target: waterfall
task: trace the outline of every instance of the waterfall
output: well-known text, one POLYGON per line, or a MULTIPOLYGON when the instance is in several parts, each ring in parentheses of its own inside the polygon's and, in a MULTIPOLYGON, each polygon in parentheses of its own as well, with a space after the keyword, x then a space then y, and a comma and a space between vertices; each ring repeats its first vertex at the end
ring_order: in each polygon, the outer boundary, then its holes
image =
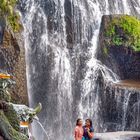
POLYGON ((42 130, 45 134, 46 135, 46 139, 49 140, 49 137, 46 131, 42 125, 38 120, 35 120, 37 124, 41 127, 42 130))
MULTIPOLYGON (((101 18, 105 14, 127 14, 139 16, 140 5, 139 4, 140 0, 64 0, 20 0, 19 5, 19 9, 21 13, 24 27, 24 31, 26 55, 27 83, 29 96, 30 106, 33 107, 39 102, 43 104, 43 109, 39 116, 40 121, 48 134, 50 140, 58 139, 59 140, 69 140, 73 139, 73 130, 77 118, 80 117, 84 119, 88 117, 93 119, 94 125, 96 131, 105 131, 106 129, 102 117, 100 117, 101 109, 101 101, 99 92, 101 91, 98 79, 101 75, 103 76, 105 81, 116 81, 120 78, 108 68, 102 64, 99 60, 96 59, 96 55, 101 18)), ((34 134, 37 140, 46 140, 45 134, 35 125, 33 127, 34 134)), ((123 108, 127 110, 127 101, 123 108)))
POLYGON ((140 113, 139 109, 140 105, 140 90, 137 88, 132 88, 118 85, 110 83, 105 83, 107 84, 103 85, 102 90, 103 91, 101 96, 102 106, 100 111, 102 112, 102 117, 103 115, 102 121, 104 122, 103 125, 104 130, 101 131, 110 131, 108 132, 115 131, 137 131, 139 130, 140 113))

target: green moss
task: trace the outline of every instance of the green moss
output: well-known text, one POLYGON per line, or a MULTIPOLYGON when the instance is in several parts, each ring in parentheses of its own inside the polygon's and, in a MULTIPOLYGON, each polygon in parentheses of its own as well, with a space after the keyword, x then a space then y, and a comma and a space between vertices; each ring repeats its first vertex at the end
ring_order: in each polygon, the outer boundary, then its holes
POLYGON ((120 37, 116 35, 117 36, 113 36, 112 39, 113 43, 118 46, 122 45, 123 43, 122 38, 120 38, 120 37))
POLYGON ((0 100, 9 102, 11 100, 11 96, 10 96, 9 92, 4 91, 0 89, 0 100))
POLYGON ((2 135, 4 138, 4 139, 13 140, 28 140, 28 138, 24 135, 14 129, 9 122, 6 116, 5 116, 3 111, 0 111, 0 131, 2 135))
POLYGON ((14 32, 16 32, 21 31, 19 30, 23 27, 22 26, 20 23, 19 15, 16 11, 15 13, 15 8, 17 1, 18 0, 0 0, 0 15, 3 17, 4 16, 6 20, 8 26, 10 26, 14 32))
POLYGON ((10 97, 10 95, 8 91, 8 90, 10 87, 12 83, 12 81, 8 79, 2 79, 1 77, 0 82, 0 109, 1 107, 0 114, 0 132, 4 139, 7 140, 27 140, 28 138, 26 136, 19 132, 20 130, 20 122, 19 122, 20 120, 17 115, 16 111, 14 110, 13 105, 9 103, 11 95, 10 97))
POLYGON ((13 14, 15 15, 9 15, 7 18, 8 22, 12 28, 14 32, 18 32, 22 27, 22 26, 19 22, 20 18, 19 20, 19 15, 17 14, 13 14))
POLYGON ((119 17, 114 17, 114 18, 111 22, 107 27, 107 31, 106 31, 105 35, 109 43, 107 44, 109 45, 122 46, 122 45, 127 47, 130 46, 135 51, 140 51, 140 20, 139 20, 136 18, 132 16, 124 15, 119 17))
POLYGON ((13 129, 10 129, 9 133, 10 131, 10 134, 11 138, 12 136, 12 140, 28 140, 28 138, 24 135, 23 134, 18 132, 13 129))
POLYGON ((0 100, 10 102, 11 98, 11 96, 9 92, 8 91, 9 88, 12 83, 11 83, 9 79, 0 79, 0 100))
POLYGON ((3 137, 6 139, 10 139, 10 134, 9 136, 8 130, 9 124, 8 126, 8 121, 3 112, 4 111, 0 111, 0 132, 1 132, 3 137))
POLYGON ((12 105, 9 105, 7 111, 4 112, 4 113, 12 127, 17 131, 21 130, 20 129, 19 122, 20 124, 19 119, 12 105))
POLYGON ((103 48, 104 55, 108 55, 108 48, 106 47, 103 48))

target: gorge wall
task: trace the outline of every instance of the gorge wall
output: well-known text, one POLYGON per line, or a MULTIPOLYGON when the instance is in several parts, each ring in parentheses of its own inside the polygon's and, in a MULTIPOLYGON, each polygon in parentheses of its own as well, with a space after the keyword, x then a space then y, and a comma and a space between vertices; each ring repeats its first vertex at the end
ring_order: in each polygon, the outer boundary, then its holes
POLYGON ((8 29, 5 25, 5 21, 1 16, 0 21, 0 71, 2 72, 6 72, 12 75, 13 75, 13 79, 16 83, 15 84, 10 91, 11 95, 12 93, 12 98, 13 102, 18 103, 23 103, 28 104, 28 99, 26 83, 26 72, 25 55, 25 51, 23 38, 21 34, 22 33, 15 33, 11 31, 13 30, 8 29))
MULTIPOLYGON (((119 70, 110 69, 110 67, 102 63, 97 55, 98 51, 97 47, 99 42, 98 37, 102 15, 109 14, 129 14, 139 17, 139 0, 132 1, 120 0, 64 0, 20 0, 19 7, 22 16, 22 20, 24 27, 25 46, 26 54, 27 78, 29 98, 30 106, 34 106, 39 102, 43 104, 43 109, 39 116, 40 121, 43 125, 48 135, 50 140, 58 139, 59 140, 69 140, 73 139, 73 130, 77 118, 80 117, 83 119, 90 118, 94 121, 94 128, 96 132, 101 132, 123 130, 133 130, 133 127, 126 125, 127 121, 126 116, 129 98, 127 92, 121 94, 123 96, 113 96, 117 94, 116 88, 114 94, 113 82, 116 82, 119 78, 119 70), (118 114, 114 121, 107 109, 114 110, 113 114, 118 114), (115 97, 121 97, 117 101, 115 97), (107 102, 112 103, 111 107, 107 102), (115 105, 119 104, 120 109, 115 105), (111 101, 107 101, 109 97, 111 101)), ((34 128, 33 132, 37 140, 45 140, 47 139, 45 134, 35 122, 33 128, 34 128)), ((137 97, 136 102, 140 99, 137 97)), ((121 93, 121 88, 119 90, 121 93)))
POLYGON ((26 72, 25 55, 23 39, 21 35, 21 33, 16 33, 11 30, 10 27, 6 26, 5 20, 6 19, 1 16, 0 17, 0 71, 1 75, 0 80, 0 140, 19 140, 19 139, 23 140, 27 140, 28 138, 27 136, 22 133, 21 134, 20 125, 20 121, 21 121, 17 113, 14 108, 12 103, 18 104, 28 104, 28 98, 26 84, 26 72), (1 77, 4 76, 1 74, 11 74, 10 78, 1 77), (12 80, 10 79, 12 76, 12 80), (10 89, 8 88, 11 87, 10 89))
MULTIPOLYGON (((116 16, 118 15, 110 16, 103 16, 101 24, 100 35, 99 34, 99 39, 98 56, 97 56, 99 60, 108 67, 119 76, 121 80, 127 79, 131 79, 140 80, 140 51, 134 51, 131 46, 119 45, 108 45, 107 42, 107 38, 105 34, 107 33, 107 28, 110 23, 117 17, 121 19, 122 16, 124 16, 124 15, 116 16)), ((122 34, 120 30, 120 36, 122 34)))
POLYGON ((97 57, 102 63, 104 65, 111 69, 113 72, 117 74, 119 78, 116 82, 108 82, 100 76, 100 88, 102 89, 101 93, 102 106, 103 110, 100 112, 104 113, 102 115, 103 118, 106 131, 113 131, 128 130, 139 131, 140 123, 140 85, 139 87, 140 81, 139 83, 140 77, 139 78, 140 68, 140 52, 137 52, 133 50, 131 46, 116 45, 108 45, 107 42, 106 34, 108 25, 117 17, 118 19, 125 15, 117 15, 107 16, 107 15, 102 17, 102 21, 100 30, 99 39, 99 43, 97 57), (136 122, 138 123, 133 123, 136 122))

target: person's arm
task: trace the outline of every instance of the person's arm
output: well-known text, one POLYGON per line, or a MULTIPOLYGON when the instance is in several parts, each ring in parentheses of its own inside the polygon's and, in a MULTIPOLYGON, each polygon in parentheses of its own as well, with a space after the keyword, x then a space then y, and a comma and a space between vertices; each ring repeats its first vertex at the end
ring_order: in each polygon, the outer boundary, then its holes
POLYGON ((78 140, 78 129, 75 129, 75 140, 78 140))
POLYGON ((93 138, 94 134, 92 131, 91 133, 89 128, 87 132, 88 132, 88 136, 90 137, 91 140, 93 138))

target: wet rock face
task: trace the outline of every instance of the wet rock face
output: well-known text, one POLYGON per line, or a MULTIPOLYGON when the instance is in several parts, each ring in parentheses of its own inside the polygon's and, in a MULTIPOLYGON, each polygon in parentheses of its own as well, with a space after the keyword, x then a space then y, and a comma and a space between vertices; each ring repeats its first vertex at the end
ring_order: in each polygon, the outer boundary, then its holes
POLYGON ((106 38, 105 37, 105 33, 107 29, 107 25, 112 21, 114 16, 103 16, 100 31, 99 40, 100 40, 99 44, 98 59, 100 59, 102 62, 104 64, 114 71, 121 79, 140 79, 140 74, 139 76, 140 70, 140 52, 136 52, 131 49, 130 46, 108 46, 105 42, 106 38), (105 49, 106 47, 106 51, 105 53, 105 49))
POLYGON ((140 52, 133 52, 132 49, 128 48, 125 48, 122 46, 116 48, 116 46, 110 46, 112 47, 108 48, 108 53, 105 57, 105 55, 101 57, 103 63, 113 70, 114 72, 118 74, 121 79, 136 79, 136 80, 140 79, 140 74, 139 76, 140 70, 140 52))
POLYGON ((140 113, 139 109, 140 103, 140 92, 139 88, 126 87, 112 82, 107 81, 104 79, 102 74, 100 73, 97 80, 97 87, 99 87, 98 93, 99 95, 99 99, 98 99, 101 103, 98 109, 99 111, 100 121, 101 119, 100 124, 101 124, 98 132, 106 132, 125 131, 139 131, 140 127, 140 113))
POLYGON ((100 99, 102 103, 101 106, 100 114, 104 123, 103 122, 103 127, 105 131, 126 131, 130 130, 135 131, 139 131, 140 127, 140 114, 139 110, 140 102, 140 90, 138 85, 137 87, 137 82, 135 81, 139 81, 140 77, 139 72, 140 74, 140 52, 136 52, 131 49, 130 46, 109 46, 106 42, 107 37, 106 39, 105 33, 107 29, 107 25, 112 21, 115 16, 103 16, 100 30, 99 39, 99 44, 97 56, 100 61, 109 68, 120 77, 121 80, 126 79, 133 79, 132 82, 128 80, 126 83, 122 83, 114 84, 113 82, 109 82, 104 80, 102 75, 98 76, 101 78, 98 78, 98 82, 100 82, 100 89, 102 89, 102 91, 100 91, 100 99))
POLYGON ((4 32, 5 22, 3 18, 0 18, 0 46, 3 42, 3 38, 4 32))
POLYGON ((24 48, 24 44, 21 36, 20 33, 14 33, 8 29, 5 28, 5 24, 4 19, 1 18, 0 21, 0 70, 2 71, 6 71, 12 75, 13 75, 14 79, 16 83, 16 84, 12 89, 10 92, 12 94, 12 98, 14 102, 23 103, 24 103, 28 104, 27 95, 26 80, 25 55, 24 48))
MULTIPOLYGON (((132 83, 128 83, 130 87, 127 87, 121 84, 119 85, 115 85, 112 83, 103 82, 101 89, 103 89, 103 91, 101 95, 102 107, 102 119, 105 121, 104 126, 106 129, 106 131, 112 131, 129 130, 138 131, 140 128, 140 118, 139 107, 140 93, 139 89, 135 87, 133 87, 132 83)), ((112 21, 115 16, 103 16, 100 31, 99 40, 100 40, 99 44, 98 53, 97 55, 99 60, 108 67, 119 76, 121 80, 126 79, 130 79, 139 80, 140 78, 140 52, 135 52, 129 47, 131 46, 109 46, 106 44, 106 40, 105 33, 107 29, 107 25, 112 21), (106 51, 105 53, 105 49, 106 47, 106 51)))
POLYGON ((118 48, 117 49, 114 45, 112 48, 111 46, 109 50, 110 58, 110 63, 112 58, 116 63, 116 65, 117 63, 116 68, 117 66, 120 72, 120 75, 121 79, 140 79, 140 52, 133 52, 132 49, 128 48, 123 48, 125 47, 121 46, 118 48))
POLYGON ((1 101, 0 104, 0 111, 1 109, 5 111, 6 111, 8 107, 5 101, 1 101))
POLYGON ((69 45, 68 45, 70 49, 70 45, 71 47, 74 42, 73 37, 74 34, 73 27, 72 21, 73 23, 72 18, 72 6, 74 5, 72 5, 70 0, 66 0, 68 1, 65 1, 65 6, 64 4, 66 14, 65 18, 66 22, 66 27, 67 37, 67 41, 69 45))
POLYGON ((140 103, 139 102, 140 96, 140 91, 135 89, 127 89, 124 87, 119 87, 115 86, 112 84, 106 84, 105 88, 104 89, 105 92, 101 96, 104 109, 103 110, 103 117, 105 124, 104 128, 105 127, 107 131, 120 131, 124 130, 127 131, 127 130, 138 131, 140 128, 140 119, 139 107, 140 103))

